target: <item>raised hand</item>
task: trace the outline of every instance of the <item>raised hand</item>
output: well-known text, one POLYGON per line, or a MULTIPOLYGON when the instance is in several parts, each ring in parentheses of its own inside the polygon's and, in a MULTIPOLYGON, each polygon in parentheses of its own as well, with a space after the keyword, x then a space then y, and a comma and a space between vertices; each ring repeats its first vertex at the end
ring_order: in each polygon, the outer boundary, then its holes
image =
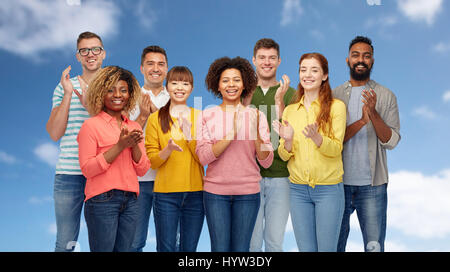
POLYGON ((183 117, 181 112, 180 111, 178 118, 178 123, 180 127, 180 128, 184 135, 186 140, 190 141, 192 138, 191 133, 191 129, 192 125, 190 121, 183 117))
POLYGON ((150 94, 144 94, 139 104, 140 114, 141 114, 147 118, 152 112, 151 105, 153 104, 149 95, 150 94))
POLYGON ((280 119, 280 115, 281 116, 285 106, 283 98, 289 88, 290 82, 290 80, 288 76, 287 75, 283 75, 282 78, 282 80, 280 80, 280 85, 276 92, 275 97, 275 101, 276 109, 277 119, 280 119))
POLYGON ((173 139, 169 139, 167 147, 170 151, 178 151, 182 152, 183 150, 182 148, 173 141, 173 139))
POLYGON ((316 145, 316 146, 320 147, 322 143, 323 139, 321 135, 318 131, 318 125, 317 123, 313 123, 306 126, 302 132, 305 136, 306 138, 310 138, 316 145))
POLYGON ((367 108, 367 112, 369 116, 369 119, 372 115, 372 114, 376 112, 375 106, 376 106, 377 97, 376 94, 373 89, 368 90, 364 90, 362 93, 363 98, 362 101, 367 108))
POLYGON ((272 127, 275 132, 282 138, 286 141, 290 143, 293 139, 294 134, 294 130, 292 126, 290 125, 288 121, 284 120, 283 119, 283 124, 279 121, 278 120, 274 120, 272 123, 272 127))
POLYGON ((120 136, 119 138, 118 145, 124 149, 129 147, 133 148, 137 146, 137 144, 141 142, 143 139, 143 133, 141 130, 135 129, 130 132, 129 132, 127 127, 125 125, 121 130, 120 136))
POLYGON ((70 74, 71 66, 69 65, 62 73, 60 83, 62 86, 64 91, 64 95, 68 95, 67 94, 71 95, 74 89, 73 86, 72 82, 70 80, 70 74))
POLYGON ((80 100, 80 101, 85 108, 87 109, 87 92, 88 84, 83 80, 81 76, 77 76, 78 79, 80 83, 81 91, 82 89, 82 94, 79 93, 78 90, 74 89, 73 90, 80 100))

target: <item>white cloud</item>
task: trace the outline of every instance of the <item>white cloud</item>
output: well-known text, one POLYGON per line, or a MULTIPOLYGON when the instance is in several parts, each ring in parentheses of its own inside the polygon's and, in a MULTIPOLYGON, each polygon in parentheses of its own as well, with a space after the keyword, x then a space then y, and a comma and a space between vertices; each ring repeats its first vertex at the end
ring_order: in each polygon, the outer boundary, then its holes
POLYGON ((437 118, 437 114, 430 109, 426 106, 421 106, 413 110, 412 114, 415 116, 427 119, 432 120, 437 118))
POLYGON ((93 0, 89 1, 73 0, 43 0, 37 1, 18 0, 14 1, 3 1, 0 7, 0 49, 14 53, 24 57, 30 57, 34 60, 39 59, 39 54, 48 50, 68 48, 75 48, 76 39, 81 32, 90 31, 97 33, 104 39, 116 33, 117 27, 117 18, 120 13, 118 7, 112 2, 104 0, 93 0))
POLYGON ((450 43, 438 42, 440 43, 438 43, 432 47, 432 49, 434 52, 441 53, 446 53, 450 51, 450 43))
POLYGON ((450 90, 446 91, 443 95, 443 99, 445 103, 446 101, 446 103, 450 102, 450 90))
POLYGON ((38 205, 46 203, 50 203, 53 202, 53 198, 50 196, 48 196, 42 197, 33 196, 28 199, 29 204, 38 205))
POLYGON ((391 174, 388 190, 388 228, 398 229, 405 234, 423 239, 442 238, 450 235, 450 199, 447 194, 450 190, 450 169, 446 169, 435 175, 425 175, 419 172, 405 171, 401 171, 391 174))
POLYGON ((398 7, 403 14, 407 17, 413 21, 425 21, 429 25, 433 24, 438 13, 442 10, 442 6, 443 2, 442 0, 398 0, 398 7))
POLYGON ((33 151, 34 153, 37 157, 51 166, 54 167, 58 161, 59 149, 55 144, 51 143, 45 143, 36 147, 33 151))
POLYGON ((6 163, 9 164, 13 164, 17 162, 17 159, 13 156, 5 152, 0 150, 0 162, 6 163))
POLYGON ((286 26, 295 22, 300 15, 302 15, 303 11, 300 0, 284 0, 283 5, 283 7, 281 15, 281 20, 280 25, 282 26, 286 26))

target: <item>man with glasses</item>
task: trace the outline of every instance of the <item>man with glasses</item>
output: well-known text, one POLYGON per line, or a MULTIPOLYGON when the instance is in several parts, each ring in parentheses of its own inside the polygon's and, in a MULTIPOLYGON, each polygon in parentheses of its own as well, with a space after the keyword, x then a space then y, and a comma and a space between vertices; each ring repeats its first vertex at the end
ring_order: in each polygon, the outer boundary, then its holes
POLYGON ((90 32, 83 32, 78 36, 76 56, 82 67, 82 75, 70 78, 71 65, 63 71, 60 82, 54 90, 52 101, 52 110, 46 128, 52 140, 56 141, 60 140, 60 152, 55 174, 54 194, 57 234, 55 251, 73 251, 77 243, 80 225, 80 220, 81 212, 84 201, 84 191, 86 180, 81 171, 78 159, 78 149, 77 136, 82 124, 89 116, 84 106, 84 98, 83 94, 89 84, 94 78, 96 73, 101 67, 106 54, 101 39, 97 34, 90 32))

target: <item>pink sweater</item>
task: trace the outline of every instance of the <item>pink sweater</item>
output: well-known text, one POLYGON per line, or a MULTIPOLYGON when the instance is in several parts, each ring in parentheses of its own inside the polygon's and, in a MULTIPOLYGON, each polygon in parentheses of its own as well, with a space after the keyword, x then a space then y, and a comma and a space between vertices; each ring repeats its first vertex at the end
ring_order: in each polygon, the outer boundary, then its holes
POLYGON ((257 122, 251 120, 252 113, 256 118, 256 110, 248 107, 241 111, 239 120, 242 126, 239 130, 236 138, 217 159, 212 150, 213 144, 225 138, 225 135, 232 129, 234 120, 234 112, 228 111, 224 111, 218 106, 203 111, 201 118, 198 119, 197 142, 196 152, 202 165, 208 165, 204 179, 204 190, 213 194, 228 195, 237 195, 254 194, 260 192, 259 182, 261 179, 260 171, 257 160, 262 167, 267 168, 272 164, 273 158, 273 150, 270 140, 270 135, 266 117, 263 112, 259 112, 259 131, 261 138, 265 144, 266 151, 271 151, 265 160, 259 160, 256 155, 255 143, 256 135, 256 126, 251 126, 257 122))

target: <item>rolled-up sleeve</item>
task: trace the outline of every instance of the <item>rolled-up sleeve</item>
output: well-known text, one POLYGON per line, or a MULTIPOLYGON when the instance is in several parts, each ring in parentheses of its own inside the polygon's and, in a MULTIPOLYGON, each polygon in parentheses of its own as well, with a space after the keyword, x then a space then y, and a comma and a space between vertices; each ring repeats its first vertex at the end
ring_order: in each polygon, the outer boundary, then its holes
POLYGON ((103 173, 109 168, 111 164, 107 163, 104 157, 103 153, 97 154, 97 142, 96 137, 94 133, 89 126, 89 123, 85 122, 82 126, 77 137, 78 145, 79 143, 79 161, 81 170, 83 174, 87 178, 91 178, 98 175, 103 173))
POLYGON ((146 155, 145 146, 143 141, 141 141, 138 145, 138 146, 141 151, 141 157, 138 163, 134 162, 134 160, 131 160, 132 162, 137 175, 140 176, 144 176, 147 172, 150 169, 151 165, 149 158, 146 155))
POLYGON ((323 140, 321 145, 318 149, 321 154, 328 157, 335 157, 340 156, 343 148, 343 141, 345 133, 346 125, 346 108, 344 103, 339 100, 335 100, 332 106, 331 114, 332 122, 332 130, 333 134, 332 137, 322 135, 323 140))
POLYGON ((400 131, 400 126, 399 113, 397 101, 395 95, 391 94, 391 96, 389 100, 389 107, 387 111, 386 112, 386 116, 383 116, 383 119, 387 126, 391 127, 391 138, 385 143, 380 142, 381 146, 387 149, 391 150, 395 148, 399 142, 401 138, 400 131))

